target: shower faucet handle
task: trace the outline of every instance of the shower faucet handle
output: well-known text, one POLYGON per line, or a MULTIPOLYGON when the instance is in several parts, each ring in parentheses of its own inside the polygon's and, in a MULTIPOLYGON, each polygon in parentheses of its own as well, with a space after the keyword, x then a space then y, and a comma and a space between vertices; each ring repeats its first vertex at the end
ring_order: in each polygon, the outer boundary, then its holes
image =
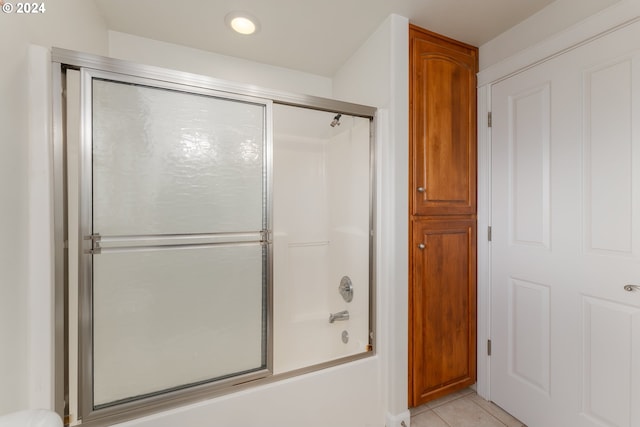
POLYGON ((354 294, 353 285, 351 279, 347 276, 343 276, 341 280, 340 284, 338 288, 340 294, 346 302, 351 302, 353 299, 353 292, 354 294))
POLYGON ((344 321, 349 320, 349 314, 348 310, 344 310, 339 312, 330 314, 329 319, 329 323, 333 323, 336 321, 344 321))

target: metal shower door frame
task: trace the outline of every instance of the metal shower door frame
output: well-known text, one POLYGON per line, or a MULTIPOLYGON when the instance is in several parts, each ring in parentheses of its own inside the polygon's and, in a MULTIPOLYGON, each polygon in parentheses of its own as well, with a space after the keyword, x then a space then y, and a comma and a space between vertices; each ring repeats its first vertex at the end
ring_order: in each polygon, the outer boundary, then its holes
MULTIPOLYGON (((370 293, 369 304, 369 340, 368 351, 277 375, 258 375, 232 383, 222 381, 198 386, 94 411, 84 391, 79 397, 78 417, 72 416, 88 426, 104 426, 193 402, 288 378, 376 355, 376 209, 376 126, 377 108, 330 99, 290 93, 220 80, 208 77, 58 48, 52 48, 52 55, 54 146, 54 229, 56 245, 55 275, 56 285, 56 355, 66 355, 56 360, 56 400, 64 403, 62 416, 69 420, 70 401, 68 380, 69 374, 67 341, 68 313, 67 283, 69 274, 68 231, 66 141, 69 131, 66 127, 67 106, 65 80, 67 70, 78 71, 86 76, 117 76, 124 81, 153 83, 157 87, 269 105, 265 119, 267 146, 264 159, 268 164, 264 195, 268 214, 265 238, 269 243, 267 252, 268 308, 272 307, 272 288, 273 258, 271 245, 272 179, 271 172, 272 150, 272 103, 332 112, 366 118, 370 121, 369 252, 370 293)), ((273 338, 272 329, 272 309, 267 313, 269 369, 272 365, 273 338)), ((89 99, 82 98, 81 112, 86 115, 90 106, 89 99)), ((80 248, 90 250, 91 240, 83 240, 80 233, 80 248)), ((90 141, 91 133, 87 128, 81 128, 82 139, 90 141)), ((80 273, 86 275, 91 271, 90 266, 82 265, 80 273)), ((85 376, 90 374, 86 366, 85 376)), ((80 390, 88 386, 80 384, 80 390)), ((81 320, 79 328, 84 327, 81 320)))
MULTIPOLYGON (((84 421, 105 417, 125 411, 142 403, 150 405, 175 398, 177 394, 183 394, 186 387, 192 392, 213 391, 271 375, 273 354, 272 313, 272 244, 269 238, 271 227, 271 163, 272 139, 271 124, 272 104, 270 100, 238 95, 174 83, 147 79, 105 71, 86 69, 80 69, 81 116, 80 121, 81 135, 79 183, 80 204, 79 279, 79 323, 78 342, 79 348, 78 403, 79 417, 84 421), (93 198, 92 141, 93 137, 92 84, 94 79, 99 79, 176 91, 196 95, 204 95, 226 100, 244 102, 263 106, 265 112, 263 120, 263 166, 262 190, 263 198, 262 229, 258 235, 246 236, 247 241, 261 241, 266 252, 266 257, 263 261, 263 291, 266 297, 263 303, 263 325, 266 342, 266 368, 245 374, 236 375, 223 379, 215 379, 194 384, 186 384, 167 391, 160 391, 147 397, 127 399, 127 401, 104 407, 94 404, 93 292, 92 287, 94 274, 93 257, 100 253, 96 240, 92 233, 93 223, 93 198)), ((214 244, 223 236, 213 236, 206 239, 207 243, 214 244)))

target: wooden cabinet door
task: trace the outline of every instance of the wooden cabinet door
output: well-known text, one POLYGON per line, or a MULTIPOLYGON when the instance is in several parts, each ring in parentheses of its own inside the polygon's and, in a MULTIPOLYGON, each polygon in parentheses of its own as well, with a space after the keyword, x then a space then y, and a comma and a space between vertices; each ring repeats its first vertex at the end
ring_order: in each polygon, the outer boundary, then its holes
POLYGON ((422 215, 475 214, 476 208, 476 91, 477 49, 416 27, 410 26, 410 128, 411 150, 410 168, 411 182, 410 194, 411 214, 422 215))
POLYGON ((475 219, 459 220, 416 220, 412 222, 413 238, 410 300, 409 381, 411 406, 417 406, 426 402, 475 383, 476 377, 476 224, 475 219))

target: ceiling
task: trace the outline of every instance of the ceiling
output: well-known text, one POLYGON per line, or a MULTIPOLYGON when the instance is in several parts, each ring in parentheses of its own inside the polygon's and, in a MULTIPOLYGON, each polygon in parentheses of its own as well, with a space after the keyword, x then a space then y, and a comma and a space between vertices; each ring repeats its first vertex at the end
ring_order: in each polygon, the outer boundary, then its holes
POLYGON ((412 23, 478 47, 551 3, 554 0, 178 0, 94 0, 103 16, 109 29, 204 50, 330 77, 358 48, 392 12, 409 18, 412 23), (261 30, 252 36, 237 35, 226 27, 224 19, 230 11, 246 11, 259 18, 261 30))

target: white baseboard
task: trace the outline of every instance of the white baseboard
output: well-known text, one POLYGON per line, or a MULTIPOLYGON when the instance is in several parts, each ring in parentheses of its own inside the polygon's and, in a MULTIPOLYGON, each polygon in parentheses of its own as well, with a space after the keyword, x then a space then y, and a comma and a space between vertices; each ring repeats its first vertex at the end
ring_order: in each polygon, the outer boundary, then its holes
POLYGON ((385 427, 410 427, 410 419, 411 415, 409 409, 399 414, 393 414, 387 413, 385 427))

